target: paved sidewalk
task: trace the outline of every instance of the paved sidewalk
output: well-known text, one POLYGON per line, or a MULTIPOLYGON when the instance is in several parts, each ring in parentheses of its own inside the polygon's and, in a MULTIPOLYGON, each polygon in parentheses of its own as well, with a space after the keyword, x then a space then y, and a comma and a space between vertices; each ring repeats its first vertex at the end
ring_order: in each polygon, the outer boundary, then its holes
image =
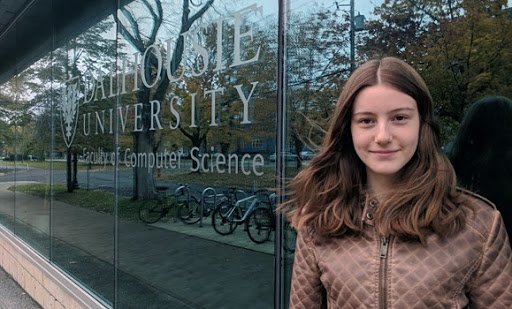
POLYGON ((13 278, 0 267, 0 309, 38 309, 42 307, 37 304, 13 279, 13 278))
MULTIPOLYGON (((113 300, 117 294, 118 308, 204 308, 208 309, 223 308, 265 309, 273 307, 274 259, 272 241, 261 245, 252 244, 241 226, 231 235, 217 236, 206 219, 202 228, 197 225, 188 226, 170 219, 151 225, 120 220, 117 224, 118 238, 114 239, 114 221, 112 215, 92 211, 59 202, 52 203, 52 243, 48 243, 50 206, 48 201, 17 192, 16 197, 16 233, 45 255, 52 247, 52 262, 68 271, 80 282, 101 294, 108 301, 113 300), (114 267, 114 255, 117 243, 117 268, 114 267), (116 275, 118 279, 116 286, 114 279, 116 275)), ((7 190, 9 183, 0 183, 0 215, 6 218, 13 213, 12 192, 7 190)))

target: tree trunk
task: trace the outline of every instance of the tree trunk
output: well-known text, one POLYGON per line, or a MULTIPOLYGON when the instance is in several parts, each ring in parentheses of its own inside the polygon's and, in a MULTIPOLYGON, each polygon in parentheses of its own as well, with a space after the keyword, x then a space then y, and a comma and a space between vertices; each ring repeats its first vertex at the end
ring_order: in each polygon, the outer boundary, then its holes
POLYGON ((148 166, 149 162, 148 163, 147 157, 149 153, 153 153, 153 142, 147 131, 145 132, 140 132, 135 135, 135 153, 140 154, 146 154, 146 164, 141 164, 135 167, 134 166, 135 178, 135 194, 134 198, 141 200, 146 200, 154 198, 154 190, 155 186, 154 173, 154 168, 148 166))
MULTIPOLYGON (((154 132, 147 132, 150 125, 150 90, 144 87, 137 94, 138 102, 143 103, 142 116, 143 132, 134 132, 134 146, 136 154, 143 154, 147 155, 156 151, 158 146, 154 141, 154 132)), ((156 1, 157 6, 155 11, 146 1, 142 3, 153 11, 153 29, 146 42, 141 39, 138 27, 134 27, 137 34, 134 37, 128 30, 118 19, 116 14, 113 14, 123 36, 135 46, 139 52, 144 53, 147 47, 155 43, 157 33, 163 21, 163 10, 160 1, 156 1)), ((154 197, 154 191, 155 181, 153 177, 153 167, 143 166, 138 166, 134 167, 134 176, 133 198, 141 200, 150 199, 154 197)), ((194 15, 190 16, 189 1, 183 1, 182 23, 180 33, 186 33, 195 21, 201 17, 212 5, 214 0, 208 0, 194 15)), ((178 35, 171 62, 171 73, 174 74, 181 62, 185 45, 184 40, 184 36, 178 35)), ((161 80, 153 96, 154 100, 162 101, 165 96, 170 81, 166 77, 166 71, 164 68, 161 80)), ((142 68, 142 74, 145 74, 147 79, 151 79, 152 68, 155 64, 157 59, 154 54, 148 52, 147 57, 146 67, 142 68)), ((126 10, 125 14, 130 14, 126 10)))
POLYGON ((68 148, 66 152, 66 176, 67 188, 67 192, 72 193, 74 188, 72 178, 72 154, 70 149, 68 148))
POLYGON ((78 189, 79 187, 77 179, 78 169, 77 170, 78 155, 76 151, 74 152, 73 153, 73 167, 72 171, 73 177, 73 187, 74 189, 78 189))
POLYGON ((134 132, 134 142, 135 154, 146 157, 146 162, 144 163, 139 159, 135 168, 134 166, 134 199, 143 200, 148 200, 154 198, 155 181, 153 177, 154 167, 149 166, 148 157, 150 153, 154 153, 154 132, 148 129, 150 126, 150 114, 151 116, 149 100, 150 92, 146 87, 138 91, 138 101, 143 103, 142 114, 141 120, 143 128, 142 132, 134 132))

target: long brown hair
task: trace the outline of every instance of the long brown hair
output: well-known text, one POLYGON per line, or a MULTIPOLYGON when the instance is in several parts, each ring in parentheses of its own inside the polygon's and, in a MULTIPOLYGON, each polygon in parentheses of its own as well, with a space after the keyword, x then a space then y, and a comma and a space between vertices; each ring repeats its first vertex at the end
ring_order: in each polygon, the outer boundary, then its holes
POLYGON ((460 207, 461 196, 456 189, 456 177, 452 166, 440 148, 439 130, 433 119, 433 105, 431 96, 425 83, 419 74, 409 65, 403 61, 392 57, 387 57, 379 60, 370 60, 354 71, 346 83, 340 95, 328 130, 318 154, 291 182, 292 199, 283 207, 297 230, 307 227, 319 236, 339 236, 349 232, 357 233, 363 230, 362 216, 365 196, 366 174, 365 166, 355 153, 350 129, 354 100, 361 90, 367 87, 379 84, 386 84, 414 98, 417 104, 420 117, 419 143, 415 154, 401 171, 395 187, 380 204, 374 216, 375 227, 381 235, 395 235, 422 240, 423 243, 428 233, 433 232, 441 236, 461 230, 465 220, 465 213, 460 207))

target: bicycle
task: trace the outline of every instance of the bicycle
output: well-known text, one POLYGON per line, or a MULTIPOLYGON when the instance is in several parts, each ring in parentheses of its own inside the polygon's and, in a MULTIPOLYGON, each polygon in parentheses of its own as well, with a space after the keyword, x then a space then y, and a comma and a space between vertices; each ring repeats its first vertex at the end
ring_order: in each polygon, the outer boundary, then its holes
MULTIPOLYGON (((296 240, 297 234, 295 230, 291 224, 285 216, 282 221, 283 223, 283 248, 285 252, 294 253, 295 251, 296 240)), ((274 220, 277 220, 275 211, 276 201, 276 195, 274 192, 269 199, 271 203, 271 210, 274 220)))
MULTIPOLYGON (((275 224, 277 217, 275 211, 276 199, 276 195, 277 194, 273 193, 267 196, 267 201, 264 203, 269 205, 267 214, 260 214, 260 219, 255 221, 256 231, 260 234, 265 235, 259 239, 264 239, 268 240, 270 236, 271 231, 275 230, 275 224), (271 220, 267 219, 269 215, 273 219, 271 220)), ((284 226, 283 231, 283 247, 286 252, 293 253, 295 252, 295 248, 297 233, 288 220, 285 217, 283 221, 284 226)))
POLYGON ((151 224, 157 222, 164 217, 174 208, 174 215, 178 214, 178 216, 184 223, 185 217, 179 215, 182 209, 194 208, 199 207, 199 201, 195 197, 190 195, 190 189, 188 185, 180 185, 171 196, 167 196, 167 190, 170 188, 166 186, 156 186, 155 188, 157 197, 155 201, 149 201, 142 204, 139 210, 139 217, 141 221, 151 224))
POLYGON ((274 225, 274 220, 271 212, 267 206, 262 206, 262 204, 268 204, 257 196, 265 190, 258 190, 255 194, 239 200, 233 205, 226 204, 222 204, 212 212, 212 226, 216 232, 222 235, 232 234, 238 225, 244 224, 246 232, 252 241, 259 244, 268 240, 274 225), (250 205, 246 210, 242 209, 242 205, 250 202, 250 205))
POLYGON ((285 251, 290 253, 294 253, 295 251, 296 240, 297 234, 295 230, 287 220, 285 220, 284 223, 284 230, 283 237, 284 239, 283 243, 283 247, 285 251))
POLYGON ((275 201, 275 193, 270 194, 264 190, 259 190, 256 194, 261 204, 250 214, 247 221, 246 230, 250 239, 255 243, 260 244, 269 240, 271 232, 275 229, 275 214, 273 208, 275 201))
MULTIPOLYGON (((240 190, 235 187, 230 187, 222 193, 218 194, 209 194, 202 197, 203 209, 202 216, 207 217, 217 208, 221 206, 225 206, 234 204, 237 200, 246 195, 244 191, 240 190)), ((199 204, 192 203, 178 209, 178 215, 183 222, 187 224, 194 224, 200 221, 200 210, 201 208, 199 204)))
MULTIPOLYGON (((294 253, 295 251, 296 240, 297 234, 295 230, 286 217, 282 220, 283 224, 283 241, 282 245, 285 252, 294 253)), ((276 202, 276 194, 272 193, 269 197, 269 199, 271 206, 270 210, 274 220, 274 223, 277 218, 275 210, 276 202)))

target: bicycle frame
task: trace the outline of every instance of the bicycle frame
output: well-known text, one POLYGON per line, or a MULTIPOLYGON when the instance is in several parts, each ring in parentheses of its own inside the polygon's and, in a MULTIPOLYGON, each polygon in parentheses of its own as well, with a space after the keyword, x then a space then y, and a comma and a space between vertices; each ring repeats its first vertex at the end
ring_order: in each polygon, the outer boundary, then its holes
POLYGON ((259 200, 256 197, 256 195, 251 195, 251 196, 238 200, 228 213, 226 217, 229 218, 231 222, 238 224, 240 224, 246 221, 248 217, 251 213, 257 206, 259 204, 259 200), (243 212, 243 215, 241 219, 231 219, 234 212, 237 208, 241 211, 243 212), (244 213, 243 211, 243 210, 240 204, 253 200, 252 201, 250 205, 244 213))
POLYGON ((222 193, 218 193, 212 188, 208 188, 203 191, 202 199, 204 204, 203 213, 207 216, 206 214, 210 212, 221 204, 221 203, 226 201, 230 203, 236 202, 238 194, 246 195, 245 191, 232 188, 232 191, 227 190, 222 193), (213 192, 209 194, 204 194, 209 190, 213 192))

